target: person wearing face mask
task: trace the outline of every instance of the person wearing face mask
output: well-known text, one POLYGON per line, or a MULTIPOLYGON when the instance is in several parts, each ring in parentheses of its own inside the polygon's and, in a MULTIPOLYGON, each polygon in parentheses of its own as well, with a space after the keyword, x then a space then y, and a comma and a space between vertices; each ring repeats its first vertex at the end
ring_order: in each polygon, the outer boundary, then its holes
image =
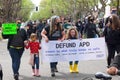
POLYGON ((89 17, 88 15, 88 22, 85 26, 83 32, 83 33, 85 36, 85 38, 96 38, 97 36, 100 37, 99 32, 98 33, 97 28, 94 22, 94 17, 90 15, 89 17))
POLYGON ((8 43, 7 48, 11 57, 12 61, 12 66, 14 77, 15 80, 19 80, 19 71, 21 60, 22 55, 24 51, 24 44, 26 39, 27 41, 27 35, 25 30, 24 29, 20 29, 21 23, 21 21, 19 20, 16 21, 17 27, 17 34, 6 35, 2 34, 2 35, 4 39, 8 39, 8 43))
POLYGON ((82 23, 80 19, 78 19, 78 20, 75 25, 76 25, 78 32, 79 33, 82 35, 83 29, 84 28, 82 23))
MULTIPOLYGON (((55 40, 59 40, 63 41, 65 38, 65 33, 63 27, 61 25, 60 17, 58 16, 52 16, 51 19, 50 25, 46 26, 42 31, 41 34, 44 39, 45 37, 45 41, 48 42, 49 40, 53 40, 51 41, 55 40)), ((59 63, 56 62, 50 62, 51 74, 52 78, 53 77, 55 76, 55 72, 58 72, 57 68, 57 64, 59 63)))

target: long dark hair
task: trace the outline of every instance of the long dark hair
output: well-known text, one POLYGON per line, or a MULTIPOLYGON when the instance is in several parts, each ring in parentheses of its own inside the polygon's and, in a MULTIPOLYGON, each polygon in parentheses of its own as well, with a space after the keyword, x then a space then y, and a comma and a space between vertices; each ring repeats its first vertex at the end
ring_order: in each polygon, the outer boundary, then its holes
MULTIPOLYGON (((51 17, 50 28, 50 36, 55 30, 56 24, 56 20, 61 17, 57 16, 53 16, 51 17)), ((57 28, 60 30, 62 30, 62 26, 61 25, 57 28)))
POLYGON ((109 20, 111 24, 111 27, 113 30, 120 29, 120 24, 119 17, 117 15, 113 14, 113 16, 112 14, 109 20))

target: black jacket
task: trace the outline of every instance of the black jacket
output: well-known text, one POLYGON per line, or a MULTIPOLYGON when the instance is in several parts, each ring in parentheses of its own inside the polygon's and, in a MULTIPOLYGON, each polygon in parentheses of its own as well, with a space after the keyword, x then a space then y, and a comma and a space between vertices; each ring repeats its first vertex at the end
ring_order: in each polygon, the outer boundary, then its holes
MULTIPOLYGON (((3 35, 2 33, 2 37, 5 39, 8 39, 7 49, 11 48, 10 47, 11 42, 14 36, 15 35, 3 35)), ((24 29, 20 29, 20 33, 21 37, 23 39, 23 43, 26 39, 27 41, 27 35, 25 30, 24 29)), ((23 47, 24 49, 24 46, 23 47)))
POLYGON ((93 23, 88 22, 85 26, 84 30, 84 34, 86 34, 87 38, 95 38, 97 33, 98 36, 100 36, 96 28, 96 25, 93 23))
POLYGON ((106 43, 109 44, 116 45, 120 45, 120 29, 116 30, 112 30, 111 28, 107 27, 105 27, 103 34, 104 34, 106 43))

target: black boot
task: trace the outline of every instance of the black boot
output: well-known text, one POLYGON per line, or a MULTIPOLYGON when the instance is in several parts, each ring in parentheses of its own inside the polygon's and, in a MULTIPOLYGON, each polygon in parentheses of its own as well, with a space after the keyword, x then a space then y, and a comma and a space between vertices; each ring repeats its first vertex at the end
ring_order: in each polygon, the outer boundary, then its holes
POLYGON ((57 66, 54 70, 56 72, 58 72, 57 66))
POLYGON ((54 68, 54 71, 57 72, 58 72, 57 66, 57 62, 54 68))
POLYGON ((51 76, 54 77, 55 77, 55 70, 53 69, 51 69, 51 76))
POLYGON ((51 76, 54 77, 55 77, 55 72, 51 72, 51 76))
POLYGON ((19 75, 17 74, 15 74, 14 77, 15 80, 19 80, 19 75))

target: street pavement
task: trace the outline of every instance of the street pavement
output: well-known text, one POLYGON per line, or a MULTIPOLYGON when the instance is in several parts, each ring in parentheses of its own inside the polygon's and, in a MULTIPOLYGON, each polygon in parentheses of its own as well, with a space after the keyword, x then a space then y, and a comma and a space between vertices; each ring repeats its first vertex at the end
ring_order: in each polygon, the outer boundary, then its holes
MULTIPOLYGON (((79 74, 71 73, 73 74, 69 73, 69 66, 68 62, 59 62, 58 67, 59 72, 57 74, 56 72, 56 77, 52 78, 50 72, 49 63, 42 63, 41 61, 40 66, 40 71, 41 77, 37 78, 38 77, 33 77, 31 73, 31 67, 28 63, 29 59, 29 50, 25 50, 25 51, 22 57, 21 62, 21 66, 19 71, 20 73, 20 80, 97 80, 99 79, 95 79, 94 74, 97 72, 105 72, 106 74, 106 60, 88 61, 80 61, 79 64, 79 74)), ((14 80, 13 77, 12 69, 11 64, 11 59, 9 55, 9 51, 8 53, 6 46, 7 48, 7 40, 4 40, 0 41, 0 64, 1 64, 3 68, 4 78, 3 80, 14 80)), ((112 80, 120 80, 120 76, 112 76, 112 80)))

